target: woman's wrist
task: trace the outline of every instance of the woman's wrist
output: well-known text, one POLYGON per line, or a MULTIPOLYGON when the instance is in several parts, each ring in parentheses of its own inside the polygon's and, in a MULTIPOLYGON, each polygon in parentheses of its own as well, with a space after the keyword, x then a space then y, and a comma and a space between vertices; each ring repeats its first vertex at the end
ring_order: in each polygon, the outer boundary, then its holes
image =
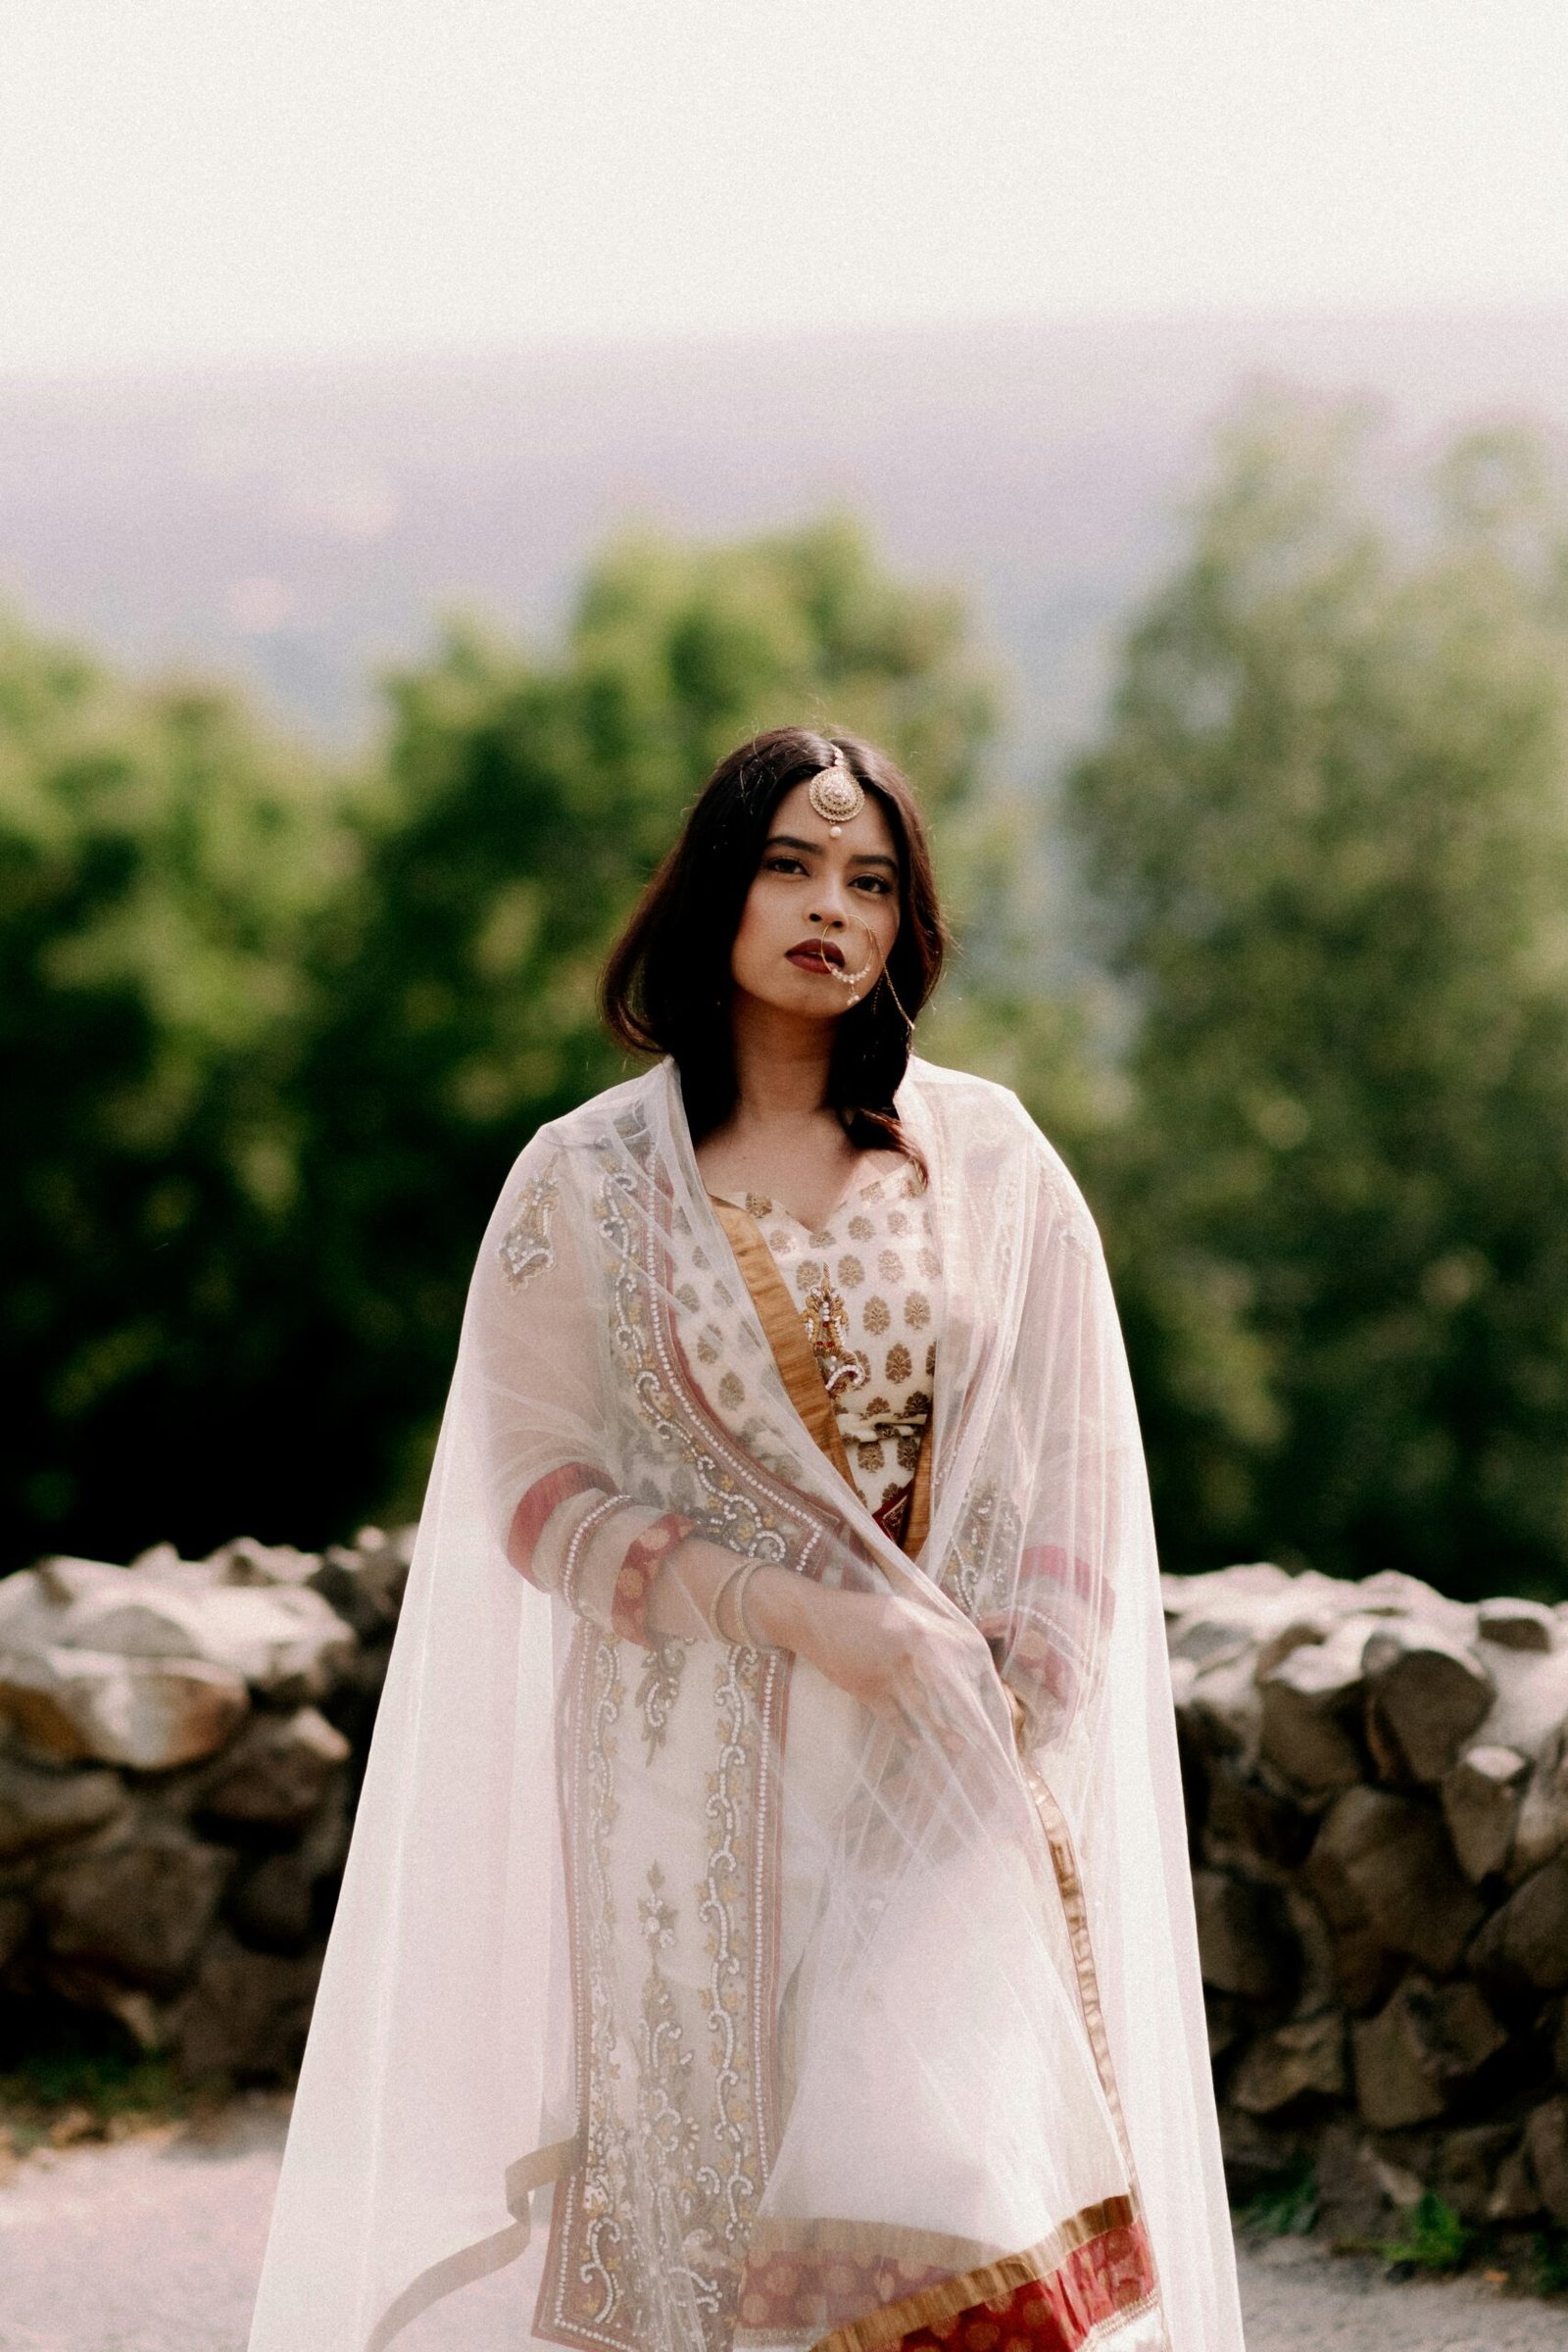
POLYGON ((745 1596, 746 1616, 760 1642, 797 1652, 809 1652, 811 1628, 819 1617, 824 1596, 820 1588, 798 1572, 773 1564, 761 1564, 749 1582, 745 1596))

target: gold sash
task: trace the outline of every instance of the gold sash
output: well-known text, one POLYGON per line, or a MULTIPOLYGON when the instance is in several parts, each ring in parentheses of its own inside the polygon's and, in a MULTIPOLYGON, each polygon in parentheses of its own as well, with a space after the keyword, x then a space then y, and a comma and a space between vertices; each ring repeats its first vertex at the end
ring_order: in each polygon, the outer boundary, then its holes
MULTIPOLYGON (((738 1204, 709 1194, 710 1203, 725 1232, 793 1404, 821 1451, 858 1494, 831 1398, 794 1300, 756 1220, 738 1204)), ((929 1530, 933 1414, 928 1416, 921 1434, 908 1511, 900 1545, 908 1557, 916 1557, 929 1530)))

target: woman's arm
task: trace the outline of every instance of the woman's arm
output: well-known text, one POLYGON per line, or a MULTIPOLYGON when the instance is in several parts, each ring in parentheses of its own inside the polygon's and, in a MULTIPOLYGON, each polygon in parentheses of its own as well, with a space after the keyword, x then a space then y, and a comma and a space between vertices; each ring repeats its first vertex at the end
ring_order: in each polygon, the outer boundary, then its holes
MULTIPOLYGON (((973 1633, 892 1593, 857 1592, 826 1587, 793 1570, 767 1562, 750 1573, 744 1597, 746 1623, 761 1642, 794 1651, 879 1717, 934 1734, 950 1753, 958 1753, 967 1736, 956 1705, 955 1671, 966 1662, 955 1653, 973 1648, 973 1633)), ((689 1534, 671 1547, 651 1592, 647 1612, 649 1627, 660 1634, 739 1642, 746 1631, 735 1622, 734 1598, 725 1592, 743 1563, 737 1554, 701 1537, 689 1534)))

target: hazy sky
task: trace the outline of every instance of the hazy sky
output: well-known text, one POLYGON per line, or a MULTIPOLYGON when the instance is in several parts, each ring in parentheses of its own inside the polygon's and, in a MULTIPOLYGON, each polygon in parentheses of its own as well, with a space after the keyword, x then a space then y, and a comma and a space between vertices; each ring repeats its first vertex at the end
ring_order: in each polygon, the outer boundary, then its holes
POLYGON ((0 0, 0 369, 505 348, 534 340, 1176 308, 1568 303, 1568 0, 0 0))

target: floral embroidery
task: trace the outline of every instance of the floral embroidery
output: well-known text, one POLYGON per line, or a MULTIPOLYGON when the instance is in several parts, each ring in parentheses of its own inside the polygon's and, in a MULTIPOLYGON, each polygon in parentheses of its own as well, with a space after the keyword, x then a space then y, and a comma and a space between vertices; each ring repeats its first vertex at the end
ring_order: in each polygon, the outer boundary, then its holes
POLYGON ((560 1200, 560 1187, 554 1173, 560 1155, 552 1158, 543 1172, 526 1184, 519 1196, 516 1212, 498 1248, 507 1279, 516 1288, 555 1264, 556 1256, 551 1238, 551 1225, 560 1200))

